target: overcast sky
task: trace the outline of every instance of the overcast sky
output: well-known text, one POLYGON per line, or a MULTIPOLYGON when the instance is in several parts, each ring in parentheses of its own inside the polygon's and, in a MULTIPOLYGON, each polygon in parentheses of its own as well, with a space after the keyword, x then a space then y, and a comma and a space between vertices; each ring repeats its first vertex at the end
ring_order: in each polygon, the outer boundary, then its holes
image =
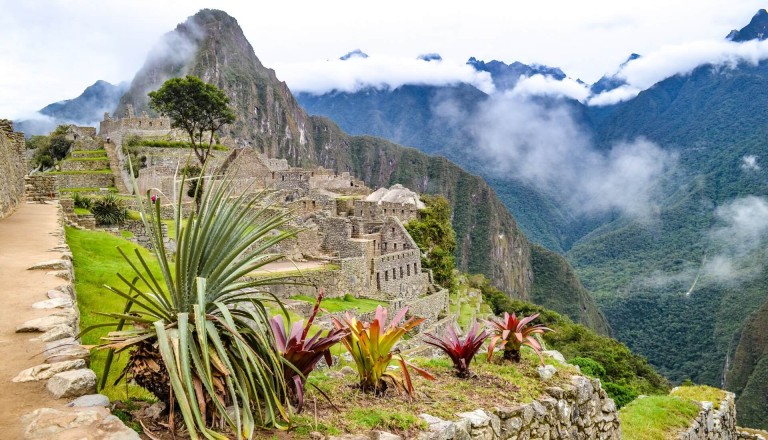
MULTIPOLYGON (((324 64, 335 70, 338 63, 326 63, 358 47, 383 63, 416 58, 419 54, 436 52, 455 65, 463 64, 471 55, 483 60, 545 64, 562 68, 569 76, 591 83, 607 72, 614 72, 631 52, 649 55, 657 53, 674 55, 687 45, 719 41, 732 29, 744 27, 758 9, 768 6, 766 0, 573 0, 476 2, 392 0, 386 2, 336 1, 219 1, 215 2, 139 0, 124 2, 98 0, 0 1, 0 118, 21 118, 50 103, 78 96, 84 88, 100 79, 111 82, 130 81, 143 62, 146 54, 160 36, 203 7, 218 7, 237 19, 262 62, 295 88, 312 89, 312 78, 323 78, 324 64)), ((409 69, 412 64, 402 63, 397 69, 409 69)))

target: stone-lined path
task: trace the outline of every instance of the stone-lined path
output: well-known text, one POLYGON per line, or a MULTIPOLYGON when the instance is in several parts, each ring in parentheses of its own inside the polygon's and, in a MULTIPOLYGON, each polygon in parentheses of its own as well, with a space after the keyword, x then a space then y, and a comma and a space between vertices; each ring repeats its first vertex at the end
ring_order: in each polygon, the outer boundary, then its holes
POLYGON ((40 333, 15 333, 16 327, 25 321, 50 314, 49 310, 32 309, 31 304, 47 299, 47 291, 65 283, 62 279, 48 273, 44 270, 26 270, 31 266, 42 261, 61 258, 61 253, 50 250, 62 243, 58 215, 58 206, 51 204, 22 204, 12 215, 0 221, 0 439, 23 439, 21 416, 41 407, 62 408, 67 400, 57 400, 45 389, 46 381, 13 383, 12 379, 23 370, 43 363, 45 359, 41 353, 44 348, 44 342, 30 341, 40 333))

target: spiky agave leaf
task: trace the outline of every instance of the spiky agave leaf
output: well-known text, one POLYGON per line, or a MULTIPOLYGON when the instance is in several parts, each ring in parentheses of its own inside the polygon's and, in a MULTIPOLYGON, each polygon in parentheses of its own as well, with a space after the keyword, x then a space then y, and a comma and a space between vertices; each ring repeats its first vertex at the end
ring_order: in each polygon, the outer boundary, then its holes
POLYGON ((483 343, 489 336, 486 330, 478 333, 479 329, 479 324, 475 323, 465 338, 461 339, 458 335, 455 327, 449 326, 442 338, 430 333, 425 333, 425 343, 440 349, 447 354, 452 361, 458 377, 466 378, 470 376, 469 365, 483 343))
MULTIPOLYGON (((224 438, 217 430, 226 426, 239 438, 252 438, 255 426, 280 426, 288 417, 283 405, 288 392, 281 374, 283 363, 275 347, 266 310, 258 289, 273 284, 285 283, 284 277, 261 277, 249 280, 242 277, 283 256, 269 253, 268 249, 296 232, 284 227, 291 217, 290 213, 259 205, 260 197, 251 198, 243 193, 235 194, 231 179, 225 177, 219 181, 212 180, 197 213, 190 213, 184 224, 182 210, 184 181, 179 185, 174 214, 178 239, 174 265, 165 254, 161 229, 160 200, 147 193, 144 200, 139 196, 141 214, 160 268, 159 276, 154 273, 141 255, 123 255, 131 268, 131 282, 121 274, 125 287, 113 286, 108 290, 126 300, 125 313, 111 313, 116 331, 109 334, 101 348, 110 350, 107 368, 111 365, 111 352, 142 346, 142 359, 130 357, 126 373, 135 378, 155 369, 153 362, 162 362, 166 369, 165 386, 173 389, 173 401, 167 396, 167 404, 178 404, 191 435, 196 438, 198 431, 208 438, 224 438), (229 405, 237 409, 232 417, 224 410, 229 405), (125 325, 132 325, 136 331, 124 330, 125 325), (255 288, 256 294, 242 289, 255 288)), ((162 383, 163 378, 154 378, 149 383, 162 383)))

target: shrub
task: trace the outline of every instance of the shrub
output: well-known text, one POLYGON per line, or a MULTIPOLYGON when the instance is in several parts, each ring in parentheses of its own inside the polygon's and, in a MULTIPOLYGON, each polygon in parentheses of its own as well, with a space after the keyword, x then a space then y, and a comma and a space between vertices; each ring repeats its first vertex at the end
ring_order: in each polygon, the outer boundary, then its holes
POLYGON ((303 399, 307 376, 313 371, 320 359, 324 357, 327 365, 331 366, 332 362, 330 348, 350 333, 345 329, 332 329, 325 337, 321 336, 321 331, 317 331, 308 341, 307 335, 318 312, 323 295, 322 290, 318 296, 317 301, 311 314, 305 326, 303 320, 293 324, 290 334, 286 333, 283 317, 278 315, 272 317, 270 323, 278 351, 288 363, 283 366, 283 378, 292 393, 292 398, 297 405, 297 411, 301 412, 303 405, 303 399))
POLYGON ((120 377, 130 378, 181 414, 190 436, 197 439, 200 431, 207 438, 252 438, 256 426, 279 426, 289 418, 284 404, 287 394, 282 374, 283 363, 271 336, 269 320, 260 288, 284 282, 285 277, 264 277, 254 280, 244 280, 243 276, 283 257, 268 253, 277 243, 296 234, 287 228, 276 234, 290 219, 289 214, 256 207, 260 200, 243 194, 236 197, 231 180, 226 179, 204 196, 199 210, 184 219, 181 193, 177 194, 174 220, 177 242, 175 261, 171 263, 164 251, 160 205, 148 194, 140 206, 146 231, 150 236, 159 271, 153 272, 139 252, 132 258, 121 252, 131 266, 131 274, 118 274, 124 286, 109 286, 108 290, 126 300, 125 313, 106 313, 113 321, 114 329, 99 348, 110 350, 105 367, 108 372, 114 352, 129 352, 128 362, 120 377), (124 330, 126 323, 134 328, 124 330))
POLYGON ((84 209, 91 210, 93 206, 93 201, 90 197, 84 196, 76 192, 74 192, 73 199, 75 208, 80 208, 84 209))
POLYGON ((579 366, 582 373, 589 376, 597 378, 602 378, 605 376, 606 372, 605 368, 598 362, 590 358, 580 357, 574 357, 576 358, 568 359, 568 363, 579 366))
POLYGON ((91 210, 97 223, 104 225, 114 225, 123 223, 128 215, 127 209, 123 205, 122 201, 118 197, 113 194, 109 194, 93 200, 91 210))
POLYGON ((471 373, 469 367, 472 360, 489 334, 484 330, 478 334, 479 324, 476 323, 463 340, 458 337, 455 327, 451 326, 447 329, 446 334, 441 338, 429 333, 424 333, 427 338, 424 342, 442 350, 449 356, 453 363, 458 377, 465 378, 470 377, 471 373))
POLYGON ((621 408, 631 402, 639 396, 639 392, 631 386, 619 384, 612 382, 603 382, 603 387, 609 395, 615 402, 618 408, 621 408))
POLYGON ((395 354, 393 350, 394 346, 406 333, 425 320, 416 316, 400 324, 407 312, 408 308, 403 308, 386 326, 387 310, 378 305, 373 319, 370 323, 359 321, 347 312, 342 320, 332 317, 333 324, 336 329, 347 329, 350 333, 341 341, 351 355, 356 365, 360 379, 360 387, 365 392, 372 392, 378 395, 382 394, 387 390, 387 380, 399 390, 403 390, 410 396, 414 393, 408 367, 412 368, 422 376, 429 379, 434 379, 427 371, 407 363, 400 354, 397 359, 403 375, 387 368, 395 354))
POLYGON ((486 322, 491 328, 493 335, 488 350, 488 360, 492 358, 493 352, 497 344, 503 345, 504 353, 504 359, 516 362, 520 362, 520 350, 523 346, 527 346, 533 349, 539 357, 543 365, 542 348, 540 343, 534 336, 552 330, 540 324, 534 325, 529 325, 532 321, 538 317, 539 313, 518 320, 515 313, 510 314, 505 312, 503 317, 492 319, 486 322))

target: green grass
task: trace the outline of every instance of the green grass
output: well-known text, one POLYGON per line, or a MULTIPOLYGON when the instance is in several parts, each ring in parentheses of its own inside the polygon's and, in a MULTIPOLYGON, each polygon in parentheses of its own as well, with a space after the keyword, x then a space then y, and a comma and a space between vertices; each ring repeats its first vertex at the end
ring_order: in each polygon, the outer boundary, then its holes
POLYGON ((106 169, 102 170, 79 171, 56 171, 47 173, 47 174, 60 175, 65 175, 88 174, 112 174, 111 169, 106 169))
POLYGON ((106 156, 106 150, 102 149, 98 150, 73 150, 69 153, 72 155, 76 154, 79 155, 86 155, 90 156, 95 155, 102 156, 106 156))
MULTIPOLYGON (((98 312, 115 312, 122 313, 125 305, 125 300, 105 289, 104 285, 120 287, 124 284, 117 278, 117 273, 130 274, 131 269, 117 250, 118 246, 128 254, 137 249, 153 269, 157 269, 154 259, 146 249, 110 234, 103 232, 66 228, 67 241, 72 251, 75 274, 75 286, 81 318, 81 330, 96 324, 111 322, 109 318, 97 315, 98 312)), ((144 399, 152 398, 151 394, 139 387, 122 382, 116 386, 111 385, 127 363, 127 352, 115 356, 106 389, 100 391, 112 400, 118 399, 123 400, 128 397, 144 399)), ((94 350, 91 355, 91 367, 101 379, 107 352, 94 350)), ((112 328, 99 328, 82 336, 83 345, 99 344, 101 337, 107 334, 112 328)))
POLYGON ((293 269, 282 271, 268 271, 270 272, 260 270, 249 274, 246 276, 253 277, 268 276, 272 277, 279 276, 300 276, 303 274, 311 272, 320 272, 338 270, 340 266, 332 264, 324 264, 323 266, 311 268, 297 269, 293 269))
MULTIPOLYGON (((58 191, 61 193, 99 193, 104 188, 90 187, 84 187, 82 188, 63 188, 58 191)), ((118 191, 116 187, 107 187, 106 190, 113 193, 117 193, 118 191)))
POLYGON ((637 399, 621 409, 619 416, 621 423, 622 432, 624 440, 663 440, 677 437, 674 435, 688 428, 700 410, 698 405, 689 400, 673 396, 650 396, 643 398, 637 399))
POLYGON ((108 160, 108 156, 96 156, 92 157, 88 156, 90 157, 71 157, 66 159, 66 161, 91 161, 108 160))
MULTIPOLYGON (((356 298, 350 295, 345 295, 344 297, 336 298, 324 298, 320 306, 330 313, 354 309, 355 307, 359 313, 366 313, 375 310, 378 305, 386 306, 386 304, 375 300, 360 298, 356 298)), ((296 300, 306 301, 314 304, 317 298, 301 295, 290 298, 296 300)))
POLYGON ((90 215, 91 213, 91 211, 87 209, 83 208, 74 208, 74 213, 77 215, 90 215))
POLYGON ((673 389, 670 395, 676 396, 685 399, 701 402, 707 401, 708 402, 712 402, 715 409, 719 409, 720 403, 726 397, 726 393, 721 389, 716 388, 704 385, 698 386, 683 386, 673 389))

